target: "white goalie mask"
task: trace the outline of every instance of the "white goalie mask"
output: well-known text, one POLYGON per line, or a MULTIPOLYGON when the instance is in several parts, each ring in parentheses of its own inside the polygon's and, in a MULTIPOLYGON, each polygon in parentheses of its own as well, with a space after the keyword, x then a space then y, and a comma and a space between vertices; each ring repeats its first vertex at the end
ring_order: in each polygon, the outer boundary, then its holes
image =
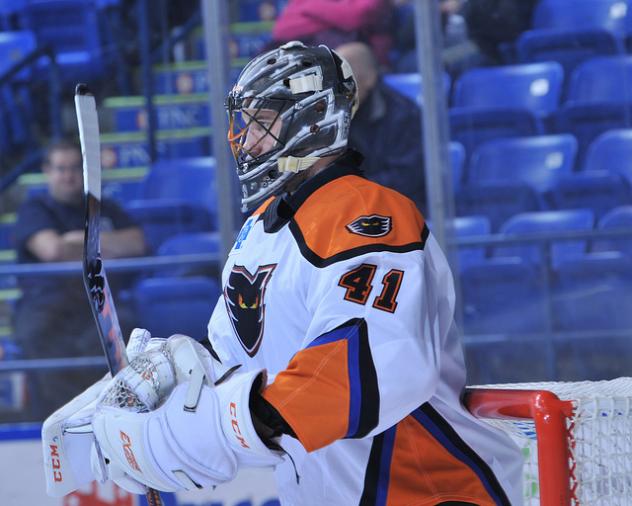
POLYGON ((251 210, 269 196, 283 191, 287 184, 300 172, 310 167, 322 157, 343 153, 346 147, 351 119, 357 107, 357 86, 349 64, 326 46, 308 47, 297 40, 255 58, 244 68, 226 101, 230 125, 228 137, 235 160, 242 193, 242 211, 251 210))

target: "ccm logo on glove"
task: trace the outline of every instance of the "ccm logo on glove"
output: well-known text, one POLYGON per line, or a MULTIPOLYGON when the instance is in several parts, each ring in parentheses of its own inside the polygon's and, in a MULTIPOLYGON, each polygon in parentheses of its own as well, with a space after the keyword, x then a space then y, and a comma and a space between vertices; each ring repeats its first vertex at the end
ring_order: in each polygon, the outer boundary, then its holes
POLYGON ((59 482, 63 481, 61 470, 60 472, 61 467, 61 463, 59 457, 58 449, 57 445, 52 445, 51 443, 50 447, 51 465, 52 463, 54 481, 59 482))
POLYGON ((120 430, 120 436, 122 443, 123 450, 127 461, 130 466, 137 471, 142 473, 139 467, 133 452, 132 447, 132 443, 131 439, 127 434, 120 430))
POLYGON ((229 405, 229 409, 231 416, 231 424, 236 437, 240 443, 242 447, 246 448, 250 448, 241 433, 237 419, 236 405, 233 401, 229 405))

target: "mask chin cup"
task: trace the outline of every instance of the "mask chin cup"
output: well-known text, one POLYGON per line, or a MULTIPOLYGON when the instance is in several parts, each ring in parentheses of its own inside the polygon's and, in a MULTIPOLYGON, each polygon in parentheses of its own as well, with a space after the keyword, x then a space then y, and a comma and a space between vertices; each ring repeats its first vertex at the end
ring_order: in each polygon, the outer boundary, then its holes
POLYGON ((316 156, 298 157, 289 156, 285 157, 278 158, 278 168, 279 172, 286 172, 297 173, 307 169, 314 165, 320 158, 316 156))

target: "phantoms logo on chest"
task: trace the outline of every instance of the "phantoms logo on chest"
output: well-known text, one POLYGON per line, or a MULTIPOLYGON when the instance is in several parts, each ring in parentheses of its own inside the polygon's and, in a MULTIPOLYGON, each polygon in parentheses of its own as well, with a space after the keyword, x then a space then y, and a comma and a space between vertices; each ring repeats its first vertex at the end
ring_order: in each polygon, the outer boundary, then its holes
POLYGON ((270 264, 258 267, 254 274, 243 266, 234 265, 232 269, 223 292, 224 299, 229 317, 234 330, 242 346, 248 355, 252 357, 256 354, 261 344, 264 330, 265 310, 264 298, 267 285, 277 264, 270 264))

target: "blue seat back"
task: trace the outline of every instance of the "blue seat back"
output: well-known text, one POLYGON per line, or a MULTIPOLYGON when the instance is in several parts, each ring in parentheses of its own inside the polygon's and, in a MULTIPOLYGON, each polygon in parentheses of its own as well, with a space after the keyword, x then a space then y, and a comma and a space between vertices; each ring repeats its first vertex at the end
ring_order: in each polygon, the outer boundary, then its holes
POLYGON ((180 234, 170 238, 163 243, 158 250, 158 255, 176 255, 180 254, 207 253, 214 254, 219 253, 220 240, 218 232, 211 232, 203 233, 190 233, 180 234))
MULTIPOLYGON (((382 78, 385 84, 407 97, 416 102, 417 104, 422 105, 423 101, 423 85, 420 73, 415 72, 413 73, 398 73, 384 74, 382 78)), ((445 97, 448 98, 451 85, 451 80, 449 74, 445 73, 443 75, 443 82, 445 97)))
MULTIPOLYGON (((485 236, 491 234, 491 225, 490 220, 485 216, 480 215, 476 216, 463 216, 455 218, 450 224, 449 227, 454 234, 455 238, 459 238, 477 236, 485 236)), ((459 269, 462 271, 471 265, 479 264, 485 261, 486 251, 485 246, 476 246, 472 247, 458 247, 458 255, 459 269)))
POLYGON ((554 115, 552 123, 554 132, 565 133, 571 133, 578 141, 577 166, 583 166, 587 147, 600 135, 609 130, 616 129, 623 129, 632 127, 632 103, 607 103, 579 104, 567 104, 560 108, 554 115))
POLYGON ((466 72, 456 81, 453 98, 453 105, 457 107, 509 108, 523 108, 538 114, 545 115, 555 110, 559 103, 564 75, 562 67, 556 62, 535 63, 473 69, 466 72))
MULTIPOLYGON (((36 49, 36 41, 32 32, 27 30, 22 31, 6 32, 0 32, 0 74, 2 74, 14 65, 21 61, 23 58, 36 49)), ((18 74, 18 78, 23 79, 27 79, 30 74, 30 70, 26 68, 18 74)))
POLYGON ((85 63, 88 59, 92 67, 102 67, 101 57, 102 53, 100 30, 97 14, 97 6, 93 0, 30 0, 21 13, 23 25, 34 32, 39 45, 51 45, 58 57, 58 62, 63 65, 85 63))
POLYGON ((468 182, 477 182, 520 181, 529 184, 539 192, 544 192, 551 189, 558 178, 571 173, 574 165, 577 151, 577 142, 573 136, 568 134, 502 139, 490 141, 479 147, 471 157, 468 173, 468 182))
POLYGON ((543 128, 540 119, 531 111, 524 109, 502 109, 474 108, 467 107, 463 108, 452 108, 449 112, 450 134, 451 140, 459 142, 464 146, 466 155, 472 154, 478 146, 492 139, 511 137, 536 135, 542 133, 543 128))
POLYGON ((460 187, 464 179, 464 172, 466 155, 464 146, 458 142, 450 142, 449 145, 450 161, 452 169, 452 182, 454 190, 458 190, 460 187))
POLYGON ((484 263, 466 268, 461 275, 461 286, 463 294, 464 322, 464 331, 468 334, 491 334, 537 332, 547 330, 548 318, 545 301, 545 288, 541 277, 535 267, 519 258, 504 258, 502 259, 491 259, 484 263))
POLYGON ((593 254, 559 263, 554 280, 554 303, 555 327, 560 330, 592 330, 615 329, 632 329, 632 263, 629 257, 614 252, 593 254))
POLYGON ((195 232, 207 232, 214 229, 214 218, 207 209, 199 205, 188 203, 180 199, 155 199, 153 200, 136 200, 128 203, 126 209, 133 219, 142 226, 147 241, 152 250, 156 251, 165 240, 182 233, 195 232))
POLYGON ((175 333, 188 335, 198 340, 205 338, 207 334, 206 328, 213 309, 221 293, 220 285, 212 279, 200 276, 180 278, 169 277, 147 278, 137 283, 133 290, 133 298, 139 325, 151 331, 154 336, 167 337, 175 333))
MULTIPOLYGON (((90 82, 104 77, 106 66, 96 5, 94 0, 30 0, 22 12, 22 18, 24 26, 35 33, 38 46, 50 46, 55 54, 55 60, 61 69, 59 73, 63 86, 79 81, 90 82)), ((37 77, 44 78, 47 74, 47 64, 43 63, 37 77)))
POLYGON ((585 104, 609 102, 632 102, 632 56, 604 56, 593 58, 582 63, 574 70, 570 78, 568 90, 567 102, 575 104, 585 104))
MULTIPOLYGON (((623 46, 621 40, 611 32, 604 30, 535 29, 523 32, 515 43, 518 62, 537 62, 554 61, 559 63, 562 67, 567 81, 573 70, 582 62, 595 56, 612 55, 623 53, 623 46)), ((565 99, 565 88, 562 95, 565 99)))
POLYGON ((580 29, 601 28, 622 33, 625 29, 628 5, 626 0, 540 0, 533 13, 533 27, 538 28, 565 29, 580 29))
MULTIPOLYGON (((575 231, 589 231, 593 229, 594 221, 594 213, 588 209, 545 211, 519 214, 511 218, 501 226, 500 233, 510 236, 515 236, 556 232, 575 231)), ((542 263, 543 248, 542 243, 526 243, 514 245, 501 246, 494 249, 494 257, 510 257, 515 256, 536 264, 542 263)), ((584 255, 587 250, 587 240, 553 241, 550 249, 551 261, 554 266, 563 260, 584 255)))
POLYGON ((158 256, 186 255, 189 254, 198 254, 207 256, 209 260, 209 264, 199 265, 186 264, 171 266, 159 271, 161 276, 177 276, 206 275, 214 279, 219 278, 221 271, 220 242, 219 232, 194 232, 180 234, 166 239, 160 246, 157 251, 158 256), (218 259, 214 262, 210 263, 213 258, 218 259))
POLYGON ((485 215, 490 221, 492 230, 497 231, 502 224, 512 216, 523 212, 539 210, 543 208, 542 200, 533 188, 526 183, 513 182, 505 183, 484 183, 464 185, 457 193, 455 200, 456 211, 459 216, 478 215, 485 215))
POLYGON ((193 157, 191 158, 178 158, 167 160, 160 160, 154 164, 144 180, 141 194, 144 199, 179 199, 207 207, 214 215, 216 211, 215 159, 211 157, 193 157))
POLYGON ((551 193, 551 199, 554 207, 563 209, 590 208, 598 219, 614 207, 632 203, 632 190, 627 180, 618 174, 605 171, 584 171, 575 174, 560 178, 551 193))
MULTIPOLYGON (((606 214, 599 220, 597 228, 600 230, 605 230, 626 229, 632 231, 632 204, 615 208, 606 214)), ((603 251, 617 251, 625 254, 632 259, 632 236, 625 238, 599 239, 593 242, 592 251, 600 252, 603 251)))
POLYGON ((596 138, 590 145, 587 151, 584 166, 585 170, 605 170, 622 174, 632 181, 632 151, 632 128, 628 129, 617 129, 605 132, 596 138))

